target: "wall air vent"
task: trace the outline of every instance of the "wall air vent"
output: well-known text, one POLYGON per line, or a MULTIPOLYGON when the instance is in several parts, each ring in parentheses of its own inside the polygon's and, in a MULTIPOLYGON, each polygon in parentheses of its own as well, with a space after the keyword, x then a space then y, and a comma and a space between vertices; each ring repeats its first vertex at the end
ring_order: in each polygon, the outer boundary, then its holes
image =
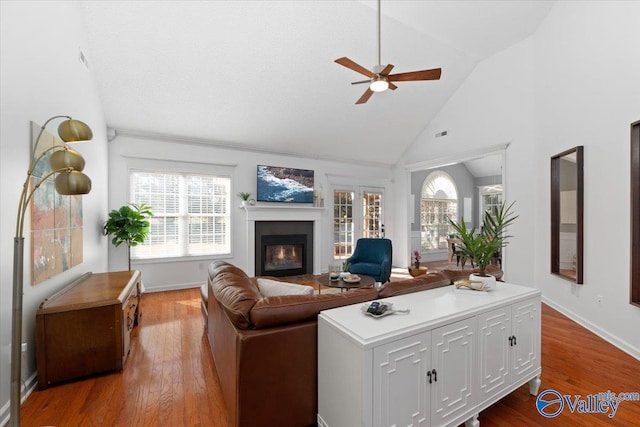
POLYGON ((88 60, 85 54, 82 49, 79 49, 79 60, 82 65, 88 70, 89 70, 89 65, 88 60))

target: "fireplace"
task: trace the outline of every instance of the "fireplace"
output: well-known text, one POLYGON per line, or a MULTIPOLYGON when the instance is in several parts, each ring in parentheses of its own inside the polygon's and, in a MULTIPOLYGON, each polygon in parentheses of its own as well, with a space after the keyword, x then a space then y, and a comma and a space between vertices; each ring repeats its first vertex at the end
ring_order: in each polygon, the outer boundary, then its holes
POLYGON ((255 225, 255 269, 256 275, 279 277, 306 274, 313 271, 313 222, 309 221, 257 221, 255 225))

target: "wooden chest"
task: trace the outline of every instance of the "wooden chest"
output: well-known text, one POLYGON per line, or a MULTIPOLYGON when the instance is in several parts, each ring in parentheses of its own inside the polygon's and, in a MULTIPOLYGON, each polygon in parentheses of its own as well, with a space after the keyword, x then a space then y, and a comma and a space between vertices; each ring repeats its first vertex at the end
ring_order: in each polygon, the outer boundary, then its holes
POLYGON ((87 273, 46 300, 40 306, 36 315, 36 349, 39 390, 51 384, 98 373, 122 370, 130 347, 130 332, 137 323, 141 315, 140 271, 122 271, 96 274, 87 273))

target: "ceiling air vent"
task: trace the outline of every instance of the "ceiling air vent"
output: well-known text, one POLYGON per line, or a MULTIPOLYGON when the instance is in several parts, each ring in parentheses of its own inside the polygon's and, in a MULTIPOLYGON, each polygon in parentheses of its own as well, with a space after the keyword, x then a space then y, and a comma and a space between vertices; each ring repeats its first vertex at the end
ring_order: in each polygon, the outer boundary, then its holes
POLYGON ((447 135, 447 131, 446 130, 441 132, 440 132, 435 135, 436 138, 443 137, 441 136, 445 136, 447 135))

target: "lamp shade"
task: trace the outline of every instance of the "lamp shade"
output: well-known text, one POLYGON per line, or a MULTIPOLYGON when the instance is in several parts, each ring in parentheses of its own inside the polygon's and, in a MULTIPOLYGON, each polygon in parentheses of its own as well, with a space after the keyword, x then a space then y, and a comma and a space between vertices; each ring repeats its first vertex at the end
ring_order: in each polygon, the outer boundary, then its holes
POLYGON ((73 170, 59 173, 55 180, 55 187, 57 192, 62 195, 71 195, 88 194, 91 189, 91 181, 89 177, 81 172, 73 170))
POLYGON ((77 171, 82 171, 85 165, 85 161, 83 157, 77 151, 66 148, 65 149, 56 151, 51 155, 49 160, 52 170, 57 170, 67 168, 71 168, 77 171))
POLYGON ((73 142, 86 141, 91 140, 93 136, 91 128, 82 121, 71 119, 63 121, 58 128, 58 133, 61 139, 65 142, 73 142))

